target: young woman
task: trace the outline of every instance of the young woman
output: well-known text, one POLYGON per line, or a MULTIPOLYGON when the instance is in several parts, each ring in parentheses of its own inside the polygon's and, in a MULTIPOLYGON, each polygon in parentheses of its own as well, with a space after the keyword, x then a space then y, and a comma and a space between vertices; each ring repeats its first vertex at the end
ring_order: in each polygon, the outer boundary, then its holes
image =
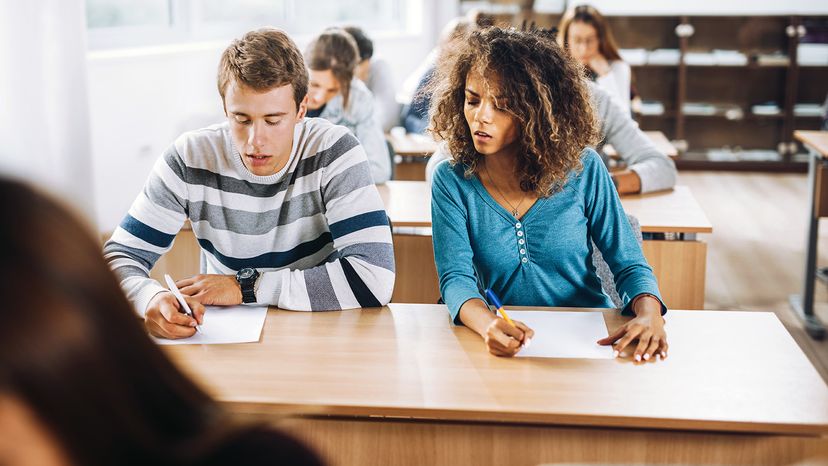
POLYGON ((391 158, 376 114, 374 98, 364 83, 355 78, 355 71, 360 59, 358 48, 353 37, 341 28, 331 28, 326 30, 311 42, 305 53, 305 60, 309 69, 308 108, 307 116, 324 118, 335 124, 347 127, 361 143, 368 157, 372 176, 375 183, 382 183, 390 179, 392 172, 391 158))
POLYGON ((612 307, 591 262, 593 240, 615 276, 616 287, 625 302, 622 312, 636 317, 598 343, 614 345, 618 355, 636 338, 633 357, 640 361, 666 355, 667 345, 661 314, 667 310, 660 299, 657 283, 629 224, 608 173, 596 151, 586 148, 596 142, 598 132, 581 68, 564 53, 546 31, 521 31, 491 28, 471 33, 467 40, 457 41, 438 67, 431 124, 437 136, 446 141, 452 159, 438 165, 433 176, 432 197, 433 242, 441 292, 454 321, 466 325, 483 337, 491 354, 512 357, 534 333, 520 322, 513 326, 491 313, 479 290, 489 287, 509 305, 546 306, 612 307))
POLYGON ((0 179, 0 215, 9 220, 0 225, 0 292, 4 305, 0 313, 0 464, 11 466, 180 465, 221 465, 322 464, 310 450, 285 435, 265 427, 237 425, 207 394, 178 371, 147 335, 102 256, 100 245, 80 222, 54 202, 21 183, 0 179))
POLYGON ((631 70, 629 65, 622 60, 607 21, 595 8, 588 5, 580 5, 568 10, 561 19, 559 26, 559 44, 565 49, 577 60, 586 67, 589 77, 612 95, 620 106, 626 111, 630 112, 631 92, 631 70))

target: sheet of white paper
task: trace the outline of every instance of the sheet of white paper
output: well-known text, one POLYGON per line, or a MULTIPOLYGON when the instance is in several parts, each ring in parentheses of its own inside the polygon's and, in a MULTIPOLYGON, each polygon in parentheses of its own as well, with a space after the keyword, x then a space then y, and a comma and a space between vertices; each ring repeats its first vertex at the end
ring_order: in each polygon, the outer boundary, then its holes
POLYGON ((517 353, 517 357, 571 358, 612 359, 612 347, 598 345, 596 341, 608 335, 603 315, 599 312, 522 311, 507 310, 511 319, 521 321, 534 330, 535 334, 528 348, 523 348, 517 353))
POLYGON ((268 308, 264 306, 231 306, 227 307, 213 306, 206 306, 206 310, 200 330, 191 337, 184 339, 174 340, 155 338, 156 343, 163 345, 209 344, 226 344, 256 342, 260 339, 268 308))

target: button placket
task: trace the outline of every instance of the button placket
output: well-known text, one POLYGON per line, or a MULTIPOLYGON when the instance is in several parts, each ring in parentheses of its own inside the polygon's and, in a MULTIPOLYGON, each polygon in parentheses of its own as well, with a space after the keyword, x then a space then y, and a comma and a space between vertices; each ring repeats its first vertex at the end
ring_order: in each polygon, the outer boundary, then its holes
POLYGON ((523 226, 521 222, 517 222, 515 225, 516 231, 516 235, 518 239, 518 246, 521 263, 526 264, 528 263, 527 251, 525 245, 524 232, 522 228, 523 226))

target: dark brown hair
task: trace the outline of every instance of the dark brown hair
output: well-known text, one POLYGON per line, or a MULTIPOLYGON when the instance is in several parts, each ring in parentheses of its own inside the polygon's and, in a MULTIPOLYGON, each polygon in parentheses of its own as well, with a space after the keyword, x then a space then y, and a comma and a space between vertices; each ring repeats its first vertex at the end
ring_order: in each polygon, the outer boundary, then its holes
POLYGON ((354 71, 360 60, 359 51, 355 40, 349 33, 340 28, 328 28, 311 42, 306 51, 306 60, 310 69, 316 71, 331 70, 340 87, 340 91, 343 97, 343 107, 348 108, 351 81, 354 76, 354 71))
POLYGON ((66 452, 73 464, 89 466, 106 465, 186 465, 209 463, 212 453, 242 432, 205 392, 183 375, 148 337, 102 256, 100 244, 86 227, 60 205, 23 184, 0 178, 0 214, 7 220, 0 227, 0 292, 4 307, 0 313, 0 395, 9 395, 29 406, 66 452))
POLYGON ((496 76, 500 82, 499 94, 505 97, 505 110, 514 118, 519 131, 518 167, 521 189, 544 197, 558 189, 572 170, 581 168, 580 157, 586 147, 594 145, 598 138, 598 131, 587 89, 580 66, 561 50, 550 33, 542 30, 523 31, 491 27, 482 30, 474 31, 464 40, 453 41, 438 66, 433 84, 434 98, 431 110, 432 131, 438 138, 446 140, 454 162, 465 164, 467 177, 475 172, 482 157, 475 149, 469 127, 464 115, 466 79, 470 72, 479 72, 483 77, 496 76))
POLYGON ((257 91, 266 91, 289 84, 292 85, 297 109, 308 92, 308 73, 301 53, 296 45, 285 32, 274 28, 263 28, 246 33, 241 39, 234 40, 223 52, 220 61, 217 80, 218 90, 224 103, 227 86, 233 81, 257 91))
POLYGON ((564 50, 568 51, 568 34, 569 26, 574 22, 581 22, 593 26, 596 31, 599 43, 599 52, 607 61, 618 60, 622 60, 615 40, 608 23, 604 16, 595 8, 589 5, 580 5, 566 11, 559 23, 559 43, 564 50))

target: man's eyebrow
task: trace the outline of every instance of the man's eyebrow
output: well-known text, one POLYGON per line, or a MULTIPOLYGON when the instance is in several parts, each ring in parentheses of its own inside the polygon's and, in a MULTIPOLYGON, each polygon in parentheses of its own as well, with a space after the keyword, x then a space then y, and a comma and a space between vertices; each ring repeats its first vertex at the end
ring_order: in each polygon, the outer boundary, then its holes
MULTIPOLYGON (((287 115, 287 112, 274 112, 276 113, 271 113, 264 115, 265 118, 272 117, 281 117, 287 115)), ((247 114, 242 112, 238 112, 232 111, 230 113, 236 116, 241 116, 249 118, 251 117, 247 114)))

